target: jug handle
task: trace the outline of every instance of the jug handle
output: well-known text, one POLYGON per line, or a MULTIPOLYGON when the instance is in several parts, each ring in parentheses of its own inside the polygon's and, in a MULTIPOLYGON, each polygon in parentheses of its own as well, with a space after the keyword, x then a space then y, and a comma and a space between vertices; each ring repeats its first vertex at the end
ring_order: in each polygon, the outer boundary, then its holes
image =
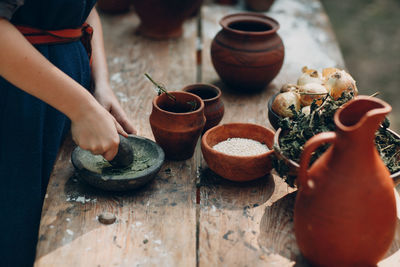
POLYGON ((309 179, 308 172, 308 168, 312 153, 321 145, 324 143, 333 143, 336 138, 336 133, 334 132, 323 132, 321 133, 316 135, 311 138, 307 141, 305 145, 301 156, 299 172, 298 178, 299 180, 299 185, 304 188, 305 188, 309 179))

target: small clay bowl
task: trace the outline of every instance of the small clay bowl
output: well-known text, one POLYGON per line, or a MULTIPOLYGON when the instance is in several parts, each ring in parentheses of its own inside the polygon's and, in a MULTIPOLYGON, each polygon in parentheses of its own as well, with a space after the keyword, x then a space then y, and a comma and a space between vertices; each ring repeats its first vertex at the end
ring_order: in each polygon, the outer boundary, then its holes
POLYGON ((222 94, 220 89, 216 86, 211 84, 204 84, 198 83, 200 84, 192 84, 185 87, 181 90, 197 95, 202 99, 204 103, 204 114, 206 118, 206 123, 204 127, 203 132, 204 132, 213 127, 219 124, 223 117, 224 113, 224 105, 221 99, 222 94))
POLYGON ((203 135, 201 145, 202 154, 210 169, 222 177, 234 181, 243 182, 253 180, 267 175, 272 170, 272 165, 271 156, 274 154, 272 149, 273 145, 274 132, 260 125, 245 123, 230 123, 217 126, 210 129, 203 135), (233 156, 219 152, 213 148, 213 146, 229 138, 243 138, 255 140, 267 145, 270 151, 256 156, 233 156))
POLYGON ((135 136, 129 136, 127 139, 133 148, 134 158, 133 164, 125 168, 118 168, 114 167, 100 155, 94 155, 90 152, 79 147, 76 147, 72 153, 71 158, 72 163, 78 173, 78 177, 82 179, 89 184, 100 189, 110 191, 123 191, 137 188, 145 184, 153 179, 159 171, 163 164, 165 156, 161 147, 151 140, 143 137, 135 136))
POLYGON ((276 130, 279 128, 279 124, 278 124, 280 119, 282 119, 281 117, 272 110, 272 105, 276 97, 279 93, 279 92, 273 95, 273 96, 269 98, 267 106, 268 106, 268 118, 270 123, 272 127, 276 130))
MULTIPOLYGON (((276 132, 274 138, 274 148, 275 146, 274 152, 277 158, 284 161, 289 168, 289 173, 287 174, 297 176, 298 171, 300 167, 299 163, 286 157, 282 152, 280 149, 279 143, 279 139, 282 132, 282 128, 279 128, 276 132)), ((397 172, 390 175, 390 177, 394 180, 393 181, 396 186, 400 183, 400 171, 397 172)), ((395 138, 400 139, 400 136, 395 132, 389 129, 388 130, 395 138)))

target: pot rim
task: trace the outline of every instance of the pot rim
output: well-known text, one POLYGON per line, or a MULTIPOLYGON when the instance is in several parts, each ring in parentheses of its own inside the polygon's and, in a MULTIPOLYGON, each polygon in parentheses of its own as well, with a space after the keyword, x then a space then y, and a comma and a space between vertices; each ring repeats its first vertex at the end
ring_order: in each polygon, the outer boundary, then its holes
POLYGON ((182 91, 192 93, 188 90, 199 88, 204 88, 209 89, 217 93, 218 94, 214 97, 206 99, 203 99, 200 97, 203 101, 204 102, 210 102, 215 100, 221 97, 222 93, 220 89, 216 86, 212 84, 204 83, 194 83, 196 84, 192 84, 185 86, 182 90, 182 91))
POLYGON ((182 91, 169 91, 168 93, 173 95, 186 94, 193 96, 200 104, 200 107, 193 111, 180 113, 172 112, 162 109, 157 105, 157 101, 164 93, 158 96, 155 96, 152 103, 154 108, 163 113, 175 116, 185 116, 190 115, 201 112, 204 110, 204 101, 198 96, 194 94, 188 92, 182 91))
POLYGON ((238 13, 227 15, 222 18, 219 23, 224 29, 230 32, 240 34, 249 34, 259 36, 272 34, 277 32, 280 27, 279 22, 271 17, 255 12, 241 12, 238 13), (271 26, 272 30, 262 31, 245 31, 233 29, 228 26, 234 22, 241 22, 239 21, 255 22, 259 22, 271 26))

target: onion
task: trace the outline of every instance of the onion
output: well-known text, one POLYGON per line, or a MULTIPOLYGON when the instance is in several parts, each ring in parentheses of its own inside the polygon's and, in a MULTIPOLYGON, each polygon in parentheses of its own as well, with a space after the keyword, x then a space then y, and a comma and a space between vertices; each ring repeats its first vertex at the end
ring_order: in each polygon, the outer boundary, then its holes
POLYGON ((346 91, 353 92, 356 96, 358 92, 355 80, 351 77, 352 76, 343 70, 339 70, 330 75, 327 80, 325 85, 329 92, 329 93, 335 100, 339 98, 345 90, 346 91))
POLYGON ((298 89, 298 86, 294 84, 285 84, 281 87, 280 91, 281 93, 285 92, 294 91, 298 89))
POLYGON ((322 78, 322 76, 317 70, 309 69, 305 66, 302 70, 303 74, 299 77, 297 81, 297 85, 304 85, 310 83, 314 83, 323 84, 324 82, 322 78))
POLYGON ((311 106, 304 106, 301 110, 302 113, 306 115, 309 115, 311 111, 311 106))
POLYGON ((322 85, 317 83, 310 83, 299 87, 299 91, 301 104, 303 106, 307 106, 311 105, 314 99, 317 99, 316 104, 320 105, 322 102, 322 98, 324 98, 328 92, 326 88, 322 85))
POLYGON ((292 111, 288 108, 292 105, 294 105, 296 111, 300 111, 300 95, 295 92, 289 91, 291 92, 286 92, 278 94, 275 98, 273 103, 271 107, 273 111, 282 117, 293 117, 292 111))
POLYGON ((341 70, 336 68, 330 67, 332 68, 324 68, 322 71, 322 75, 324 80, 327 80, 329 77, 330 76, 334 73, 338 71, 339 71, 341 70))

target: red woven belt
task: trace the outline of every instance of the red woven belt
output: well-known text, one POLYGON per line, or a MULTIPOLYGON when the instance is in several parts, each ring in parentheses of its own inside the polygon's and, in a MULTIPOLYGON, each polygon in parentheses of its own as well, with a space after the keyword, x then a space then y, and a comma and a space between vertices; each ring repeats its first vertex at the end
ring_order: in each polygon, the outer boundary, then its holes
POLYGON ((43 30, 27 26, 22 26, 16 25, 16 27, 25 37, 30 43, 35 44, 58 44, 71 42, 80 40, 85 48, 88 54, 91 63, 91 53, 92 55, 91 46, 91 41, 93 33, 93 28, 89 24, 85 23, 81 27, 74 29, 50 30, 43 30))

